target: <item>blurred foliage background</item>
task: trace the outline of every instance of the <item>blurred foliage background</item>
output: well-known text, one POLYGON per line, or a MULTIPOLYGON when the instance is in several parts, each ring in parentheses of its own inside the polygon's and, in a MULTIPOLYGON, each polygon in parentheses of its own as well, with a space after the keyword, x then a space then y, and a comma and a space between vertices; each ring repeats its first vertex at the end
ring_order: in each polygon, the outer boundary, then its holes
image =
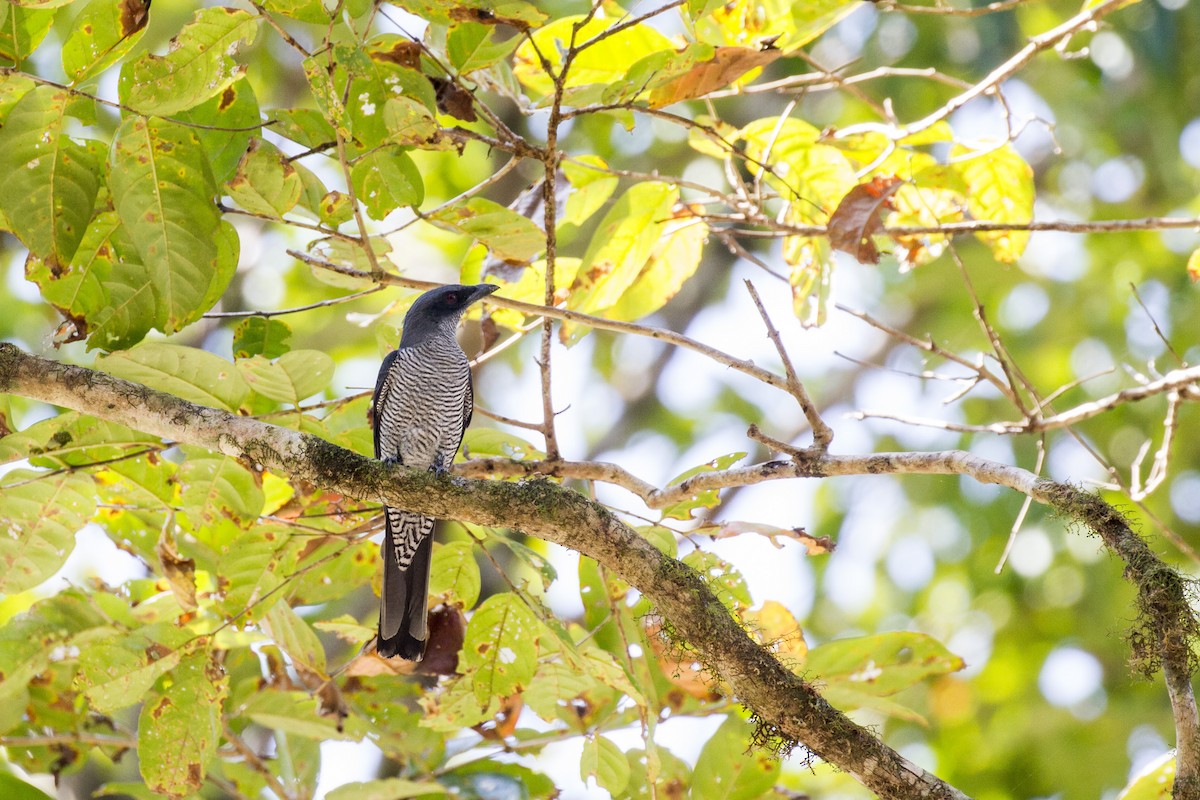
MULTIPOLYGON (((728 539, 683 538, 679 549, 714 551, 742 572, 754 605, 778 600, 798 619, 810 646, 850 636, 905 630, 928 633, 965 661, 965 669, 912 687, 896 698, 922 719, 896 719, 865 710, 857 715, 903 753, 977 798, 1110 797, 1174 742, 1163 686, 1130 673, 1123 636, 1134 615, 1131 589, 1099 544, 1034 506, 997 571, 1023 498, 953 477, 868 477, 768 484, 729 491, 705 515, 716 522, 759 522, 832 538, 836 552, 811 556, 795 541, 777 547, 752 533, 728 539)), ((970 359, 990 350, 959 268, 948 254, 906 271, 887 249, 878 266, 837 255, 825 325, 806 329, 795 319, 789 283, 711 240, 696 271, 672 300, 646 320, 764 365, 779 365, 741 282, 757 284, 806 385, 835 431, 834 453, 960 448, 1032 470, 1040 457, 1036 438, 960 432, 855 416, 872 411, 980 425, 1012 418, 1013 410, 985 391, 946 403, 962 384, 921 377, 964 373, 832 306, 841 303, 970 359)), ((1200 80, 1193 62, 1200 50, 1200 9, 1184 0, 1145 0, 1120 10, 1058 52, 1044 52, 1003 84, 1003 99, 979 98, 949 118, 959 143, 1004 135, 1005 114, 1021 132, 1014 145, 1033 168, 1039 220, 1107 220, 1200 216, 1200 80)), ((984 309, 1022 373, 1061 410, 1200 358, 1194 327, 1197 298, 1185 266, 1200 241, 1195 229, 1159 230, 1151 223, 1142 230, 1108 233, 1036 232, 1016 263, 999 263, 986 245, 963 235, 953 245, 984 309)), ((563 456, 616 462, 656 484, 724 454, 747 450, 746 464, 773 457, 744 436, 749 422, 786 441, 805 441, 805 420, 786 397, 718 365, 646 338, 596 331, 569 348, 554 344, 554 391, 563 456)), ((786 112, 822 130, 879 120, 871 104, 887 99, 902 122, 930 114, 958 90, 909 71, 932 69, 973 84, 1035 37, 1079 11, 1076 2, 1027 0, 981 16, 914 13, 884 3, 860 3, 803 51, 770 64, 756 85, 823 68, 848 76, 890 68, 873 81, 689 101, 670 110, 685 117, 714 113, 735 126, 786 112)), ((1200 509, 1200 453, 1193 445, 1199 420, 1194 406, 1181 407, 1167 480, 1140 504, 1125 492, 1140 449, 1162 441, 1165 401, 1158 398, 1123 406, 1044 439, 1045 475, 1085 485, 1104 484, 1104 496, 1135 518, 1157 552, 1193 574, 1200 509)), ((380 357, 395 345, 408 293, 391 288, 352 302, 287 315, 293 349, 321 350, 336 364, 328 397, 344 397, 371 387, 380 357)), ((725 185, 720 163, 689 146, 686 130, 659 117, 596 114, 567 122, 559 145, 570 154, 597 154, 614 169, 679 176, 706 185, 725 185)), ((284 250, 306 243, 311 234, 249 218, 233 218, 241 244, 238 268, 215 311, 286 309, 326 300, 338 292, 284 250)), ((61 318, 26 278, 26 249, 5 233, 0 338, 47 355, 61 318)), ((535 334, 479 368, 475 393, 482 408, 510 418, 536 419, 540 407, 535 334)), ((262 107, 314 107, 298 56, 276 37, 263 35, 237 56, 262 107)), ((424 183, 425 210, 468 191, 509 159, 474 141, 462 151, 412 152, 424 183)), ((392 237, 392 261, 408 278, 457 280, 472 241, 461 235, 417 224, 392 237)), ((76 583, 96 573, 112 584, 142 575, 140 566, 100 536, 85 537, 63 574, 76 583)), ((864 797, 856 783, 794 755, 775 782, 815 797, 864 797)), ((546 601, 565 620, 582 618, 576 557, 530 540, 558 569, 546 601)), ((565 797, 605 796, 578 780, 579 740, 549 746, 534 764, 561 782, 565 797)), ((161 49, 192 18, 196 4, 157 0, 136 53, 161 49)), ((231 358, 235 320, 208 318, 187 326, 170 340, 231 358)), ((131 778, 130 766, 97 760, 64 776, 61 797, 86 796, 101 782, 131 778)), ((21 68, 53 79, 74 9, 57 12, 47 39, 21 68)), ((508 127, 532 141, 544 141, 546 114, 484 94, 508 127)), ((347 771, 321 770, 322 792, 346 780, 375 778, 373 756, 323 749, 347 771)), ((712 728, 661 725, 661 743, 693 763, 712 728)), ((348 613, 370 626, 374 599, 366 585, 327 600, 322 619, 348 613)), ((528 161, 488 188, 485 196, 506 205, 540 175, 540 164, 528 161)), ((424 23, 400 9, 389 7, 378 26, 421 37, 424 23)), ((594 229, 595 218, 576 230, 563 229, 560 254, 582 256, 594 229)), ((758 259, 786 276, 779 240, 742 242, 758 259)), ((619 510, 648 514, 628 492, 598 485, 597 496, 619 510)), ((11 420, 21 430, 51 412, 14 397, 11 420)), ((90 365, 96 356, 81 341, 59 347, 54 358, 90 365)), ((587 12, 588 3, 538 3, 551 17, 587 12)), ((8 619, 34 601, 29 593, 0 601, 0 617, 8 619)), ((98 94, 116 96, 114 69, 99 78, 98 94)), ((117 116, 102 108, 95 127, 115 131, 117 116)), ((310 167, 333 186, 336 164, 310 167)), ((485 567, 484 595, 503 583, 485 567)), ((311 38, 321 29, 287 22, 311 38)), ((506 429, 477 415, 476 425, 506 429)))

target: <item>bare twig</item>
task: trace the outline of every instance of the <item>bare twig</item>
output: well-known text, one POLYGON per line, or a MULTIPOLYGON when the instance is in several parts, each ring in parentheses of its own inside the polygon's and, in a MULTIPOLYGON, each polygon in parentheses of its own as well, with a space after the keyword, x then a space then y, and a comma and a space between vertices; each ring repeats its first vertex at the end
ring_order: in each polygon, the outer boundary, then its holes
POLYGON ((833 432, 821 416, 803 384, 799 379, 778 331, 772 322, 752 282, 746 279, 745 284, 766 327, 768 334, 780 357, 784 368, 788 390, 798 402, 813 432, 813 449, 822 452, 827 450, 833 438, 833 432))

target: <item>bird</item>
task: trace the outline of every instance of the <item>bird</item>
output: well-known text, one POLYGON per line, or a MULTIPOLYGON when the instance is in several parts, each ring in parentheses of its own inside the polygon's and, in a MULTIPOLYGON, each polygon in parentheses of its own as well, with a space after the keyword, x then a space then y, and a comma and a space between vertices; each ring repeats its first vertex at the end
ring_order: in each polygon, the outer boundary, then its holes
MULTIPOLYGON (((382 362, 372 399, 375 457, 383 461, 442 474, 448 470, 456 455, 473 412, 473 387, 468 360, 455 335, 463 314, 472 304, 500 288, 494 284, 440 286, 419 296, 406 313, 399 345, 382 362)), ((428 640, 427 599, 431 565, 434 518, 385 505, 385 535, 380 549, 384 566, 376 652, 382 657, 420 661, 428 640)))

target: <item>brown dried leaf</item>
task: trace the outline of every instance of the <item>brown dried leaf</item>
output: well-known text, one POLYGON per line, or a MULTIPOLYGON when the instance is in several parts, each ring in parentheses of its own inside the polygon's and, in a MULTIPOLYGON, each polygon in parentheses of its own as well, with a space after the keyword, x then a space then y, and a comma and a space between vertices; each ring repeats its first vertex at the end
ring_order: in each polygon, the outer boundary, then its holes
POLYGON ((751 70, 771 63, 782 55, 782 51, 775 49, 756 49, 728 46, 717 48, 711 59, 697 64, 685 73, 654 89, 650 94, 649 103, 652 108, 659 108, 685 100, 704 96, 711 92, 727 87, 751 70))
POLYGON ((442 604, 430 610, 428 617, 428 643, 425 656, 416 666, 416 672, 424 674, 439 675, 453 675, 457 673, 458 657, 464 640, 466 625, 465 615, 459 607, 442 604))
MULTIPOLYGON (((807 556, 831 553, 836 549, 836 543, 828 536, 817 537, 810 534, 802 527, 787 529, 759 523, 735 521, 721 524, 715 532, 710 534, 713 539, 729 538, 745 533, 754 533, 767 537, 776 548, 783 547, 781 540, 790 540, 799 542, 805 547, 807 556)), ((707 533, 706 529, 700 529, 699 533, 707 533)))
POLYGON ((156 547, 156 551, 171 590, 181 607, 187 611, 197 610, 195 576, 195 563, 193 559, 180 557, 175 542, 169 528, 164 528, 156 547))
POLYGON ((902 186, 902 180, 895 176, 877 176, 870 181, 857 185, 845 195, 830 218, 827 226, 831 247, 852 254, 862 263, 878 264, 879 252, 871 237, 882 228, 882 210, 891 208, 891 196, 902 186))
POLYGON ((477 115, 473 108, 473 98, 471 94, 453 81, 438 77, 429 78, 435 90, 437 107, 440 112, 467 122, 472 122, 478 119, 477 115))

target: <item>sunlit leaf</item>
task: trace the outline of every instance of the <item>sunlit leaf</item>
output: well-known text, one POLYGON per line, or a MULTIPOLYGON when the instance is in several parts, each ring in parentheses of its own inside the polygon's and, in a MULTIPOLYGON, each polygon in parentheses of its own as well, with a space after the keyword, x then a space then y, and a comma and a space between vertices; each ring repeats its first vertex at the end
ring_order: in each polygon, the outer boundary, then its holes
POLYGON ((151 269, 157 302, 156 326, 167 332, 175 332, 195 320, 208 308, 203 301, 229 282, 236 264, 223 262, 217 240, 221 219, 212 200, 217 191, 206 153, 194 129, 152 118, 129 117, 122 125, 115 141, 109 183, 118 216, 128 231, 142 263, 151 269))
POLYGON ((335 366, 333 359, 325 352, 314 350, 292 350, 271 361, 261 355, 239 360, 236 365, 249 387, 257 393, 276 401, 297 405, 303 400, 324 390, 332 379, 335 366))
POLYGON ((514 211, 486 198, 473 197, 465 201, 439 210, 425 219, 445 229, 466 234, 478 240, 500 259, 521 263, 529 261, 545 247, 545 235, 532 221, 514 211))
POLYGON ((475 549, 473 543, 462 541, 434 545, 429 590, 431 596, 446 596, 466 609, 472 608, 478 599, 481 587, 480 571, 475 559, 475 549))
POLYGON ((235 175, 226 185, 229 194, 242 208, 256 214, 278 219, 294 207, 300 197, 302 187, 299 174, 276 147, 261 139, 253 139, 239 162, 235 175))
POLYGON ((675 50, 671 40, 647 24, 630 25, 611 35, 598 38, 620 20, 596 17, 581 25, 583 17, 572 16, 562 18, 538 29, 516 49, 513 72, 535 97, 553 94, 553 81, 542 65, 538 54, 545 56, 553 73, 558 75, 563 65, 563 55, 573 42, 576 48, 596 38, 596 43, 580 50, 572 62, 564 84, 571 91, 572 103, 597 102, 604 92, 624 83, 632 63, 653 52, 675 50), (581 87, 590 87, 594 90, 584 94, 577 90, 581 87))
POLYGON ((1116 800, 1167 800, 1172 797, 1177 768, 1176 757, 1174 751, 1169 751, 1147 763, 1119 794, 1116 800))
POLYGON ((327 800, 397 800, 428 795, 445 795, 446 787, 439 783, 426 783, 398 778, 387 778, 373 781, 346 783, 330 791, 326 796, 327 800))
POLYGON ((101 153, 71 139, 64 131, 70 109, 76 102, 69 92, 41 86, 25 94, 9 114, 0 133, 0 169, 6 177, 6 190, 0 194, 0 207, 13 226, 14 232, 31 252, 47 260, 53 272, 61 269, 70 261, 85 234, 100 184, 98 175, 103 163, 101 153))
POLYGON ((374 151, 354 164, 351 174, 356 196, 365 206, 372 219, 382 220, 393 211, 402 207, 419 205, 424 200, 424 185, 419 171, 405 149, 398 146, 387 146, 374 151))
POLYGON ((683 562, 694 569, 702 576, 719 599, 732 610, 746 608, 751 604, 752 600, 744 578, 731 564, 712 553, 695 549, 683 558, 683 562))
POLYGON ((520 691, 528 685, 537 667, 537 646, 538 620, 518 595, 508 592, 491 596, 473 613, 469 622, 460 660, 470 678, 476 699, 481 708, 494 698, 505 697, 520 691))
POLYGON ((54 21, 55 13, 54 9, 32 8, 7 3, 7 13, 0 21, 0 57, 4 57, 19 66, 29 57, 47 35, 54 21))
POLYGON ((275 603, 262 619, 264 628, 291 660, 295 669, 324 677, 326 664, 326 658, 324 649, 309 623, 304 620, 286 603, 275 603))
POLYGON ((704 746, 697 760, 692 779, 692 790, 695 796, 725 800, 754 800, 770 790, 780 772, 780 762, 769 751, 749 749, 754 733, 754 726, 736 714, 730 714, 704 746))
POLYGON ((11 594, 36 586, 59 569, 73 550, 75 534, 90 518, 95 508, 93 481, 86 473, 64 472, 46 475, 23 469, 6 472, 0 485, 0 593, 11 594))
POLYGON ((585 780, 593 777, 600 787, 615 796, 621 795, 629 781, 630 769, 624 753, 606 737, 598 735, 585 738, 580 763, 580 777, 585 780))
POLYGON ((244 526, 253 522, 261 511, 264 501, 262 489, 252 473, 235 458, 188 446, 185 450, 188 456, 178 473, 180 481, 184 487, 181 499, 183 510, 198 521, 213 523, 224 515, 244 526))
POLYGON ((709 231, 708 225, 703 221, 685 216, 667 226, 635 281, 619 300, 605 315, 611 319, 632 321, 640 319, 658 310, 675 295, 695 272, 702 258, 709 231))
MULTIPOLYGON (((207 154, 216 183, 221 183, 232 177, 250 142, 261 134, 263 128, 260 118, 259 105, 250 81, 242 78, 202 103, 171 115, 174 120, 195 125, 194 130, 207 154)), ((269 129, 278 133, 278 125, 269 129)))
POLYGON ((242 77, 246 69, 230 58, 241 46, 252 44, 258 32, 259 18, 243 10, 224 7, 197 10, 192 22, 185 26, 173 40, 166 56, 147 54, 129 65, 124 101, 144 114, 167 116, 199 104, 218 94, 242 77))
POLYGON ((713 52, 710 58, 697 63, 682 74, 654 88, 649 97, 651 107, 658 108, 689 99, 701 97, 719 89, 725 88, 736 82, 750 71, 766 66, 775 61, 783 52, 777 49, 754 49, 742 47, 720 47, 713 52))
POLYGON ((804 2, 793 2, 789 0, 739 0, 713 5, 696 0, 692 5, 697 32, 706 42, 755 47, 767 41, 786 51, 805 45, 832 26, 857 6, 852 0, 808 0, 804 2))
POLYGON ((869 636, 835 640, 813 648, 808 652, 807 671, 812 678, 820 681, 822 694, 833 704, 845 709, 867 707, 907 719, 920 719, 914 713, 888 700, 890 696, 927 678, 961 670, 965 665, 962 659, 951 653, 939 642, 926 634, 898 631, 869 636))
POLYGON ((228 678, 216 659, 216 653, 202 650, 185 659, 160 682, 160 687, 147 698, 138 720, 138 750, 141 775, 149 789, 166 795, 181 796, 200 788, 220 740, 222 703, 228 690, 228 678))
POLYGON ((107 68, 124 56, 141 38, 149 18, 149 0, 91 0, 75 18, 62 48, 62 62, 64 71, 72 81, 78 82, 107 68))
POLYGON ((612 195, 620 181, 618 177, 606 171, 608 166, 602 158, 592 155, 583 155, 562 163, 562 170, 573 188, 567 198, 565 209, 559 224, 581 225, 605 204, 612 195))
MULTIPOLYGON (((974 152, 961 145, 956 145, 951 152, 952 163, 966 184, 968 208, 973 218, 985 222, 1022 224, 1032 221, 1035 192, 1032 169, 1010 143, 974 152)), ((1024 251, 1029 239, 1028 230, 981 232, 976 236, 989 247, 997 260, 1006 263, 1014 262, 1024 251)))
POLYGON ((247 399, 250 389, 233 364, 204 350, 161 342, 146 342, 134 348, 105 356, 97 360, 98 368, 117 376, 161 390, 198 404, 234 411, 247 399))
POLYGON ((644 182, 631 187, 603 218, 585 254, 571 291, 570 306, 585 313, 592 313, 609 308, 617 302, 641 272, 672 216, 672 209, 678 198, 678 188, 659 182, 644 182))

